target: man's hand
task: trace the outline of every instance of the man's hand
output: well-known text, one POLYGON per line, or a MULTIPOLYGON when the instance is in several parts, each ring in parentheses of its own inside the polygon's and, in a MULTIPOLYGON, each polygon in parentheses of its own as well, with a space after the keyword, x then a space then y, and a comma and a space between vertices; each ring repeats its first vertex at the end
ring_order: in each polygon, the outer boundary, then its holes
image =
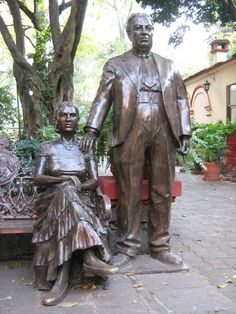
POLYGON ((190 137, 188 136, 182 136, 180 140, 181 142, 181 147, 178 151, 179 154, 180 152, 180 154, 185 156, 186 155, 188 154, 190 147, 190 137))
POLYGON ((93 148, 94 148, 95 145, 97 140, 97 137, 95 133, 91 131, 87 131, 86 133, 80 141, 79 146, 82 151, 87 152, 93 148))

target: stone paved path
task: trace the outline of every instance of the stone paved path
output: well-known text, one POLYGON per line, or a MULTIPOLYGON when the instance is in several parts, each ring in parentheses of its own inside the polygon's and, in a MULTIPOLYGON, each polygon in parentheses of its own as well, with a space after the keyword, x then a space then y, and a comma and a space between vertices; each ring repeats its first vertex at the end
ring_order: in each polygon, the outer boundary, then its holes
MULTIPOLYGON (((133 314, 140 313, 145 314, 149 313, 154 314, 174 313, 178 314, 231 313, 236 314, 236 183, 220 182, 211 183, 203 181, 200 175, 191 177, 184 174, 177 175, 183 181, 183 196, 178 198, 173 205, 171 229, 172 237, 172 250, 183 257, 184 261, 189 267, 189 272, 184 272, 164 274, 119 274, 112 276, 109 290, 105 291, 100 288, 92 289, 83 289, 79 288, 71 290, 62 304, 54 307, 44 307, 39 303, 43 294, 32 288, 32 270, 30 261, 16 261, 0 262, 0 313, 9 314, 33 313, 56 314, 133 314)), ((140 263, 149 264, 150 256, 145 256, 139 259, 140 263)))

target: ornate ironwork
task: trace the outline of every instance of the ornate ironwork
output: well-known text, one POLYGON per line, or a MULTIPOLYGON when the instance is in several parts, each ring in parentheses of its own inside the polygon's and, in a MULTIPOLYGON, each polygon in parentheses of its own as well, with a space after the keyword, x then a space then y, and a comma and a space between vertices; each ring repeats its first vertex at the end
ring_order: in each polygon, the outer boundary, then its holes
POLYGON ((0 217, 14 218, 19 217, 31 218, 34 214, 34 202, 36 198, 37 194, 37 187, 33 183, 33 169, 26 168, 22 168, 17 175, 10 180, 7 184, 0 186, 0 217))
POLYGON ((37 187, 33 185, 33 174, 34 170, 31 168, 20 168, 20 162, 15 154, 8 149, 9 145, 9 141, 4 137, 0 136, 0 202, 0 218, 14 218, 18 217, 25 218, 31 218, 34 214, 33 210, 34 206, 34 202, 36 198, 37 194, 37 187))
POLYGON ((16 155, 7 149, 9 142, 5 138, 1 136, 0 139, 0 185, 3 185, 9 183, 17 174, 19 170, 20 164, 18 159, 16 155))

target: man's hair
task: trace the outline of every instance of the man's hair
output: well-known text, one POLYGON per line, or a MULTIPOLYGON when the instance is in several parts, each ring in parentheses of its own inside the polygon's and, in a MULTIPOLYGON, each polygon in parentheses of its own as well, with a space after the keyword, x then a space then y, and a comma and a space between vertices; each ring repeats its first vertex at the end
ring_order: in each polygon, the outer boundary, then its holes
POLYGON ((152 23, 152 21, 151 16, 149 14, 145 13, 132 13, 134 14, 130 14, 132 15, 128 18, 126 26, 126 31, 129 37, 132 29, 132 27, 131 29, 132 24, 135 19, 135 18, 140 17, 146 17, 151 20, 152 23))

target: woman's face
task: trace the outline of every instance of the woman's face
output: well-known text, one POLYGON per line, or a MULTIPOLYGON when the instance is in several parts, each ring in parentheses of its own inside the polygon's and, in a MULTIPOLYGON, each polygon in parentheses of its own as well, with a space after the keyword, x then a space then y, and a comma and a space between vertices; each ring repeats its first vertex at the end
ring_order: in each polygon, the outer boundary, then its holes
POLYGON ((65 104, 60 110, 58 116, 58 120, 57 122, 59 131, 62 132, 64 132, 75 133, 77 128, 78 120, 78 114, 75 108, 71 106, 66 106, 65 104))

